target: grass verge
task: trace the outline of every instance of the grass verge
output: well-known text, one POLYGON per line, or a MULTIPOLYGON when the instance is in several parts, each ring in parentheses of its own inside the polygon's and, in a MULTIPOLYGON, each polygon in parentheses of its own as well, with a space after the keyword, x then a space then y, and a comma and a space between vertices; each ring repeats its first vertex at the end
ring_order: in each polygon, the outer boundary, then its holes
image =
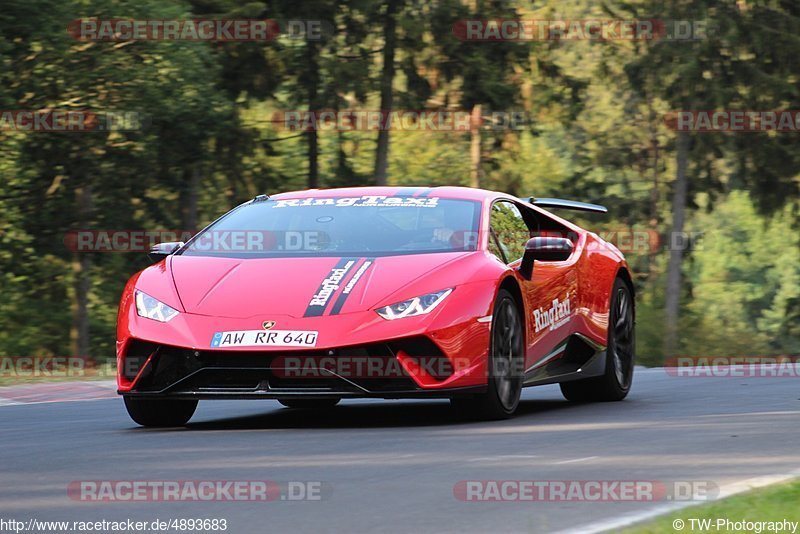
MULTIPOLYGON (((707 504, 683 509, 657 518, 621 531, 627 534, 654 534, 658 533, 695 532, 721 533, 730 532, 757 532, 755 523, 764 522, 781 523, 785 520, 800 523, 800 479, 790 482, 755 490, 707 504), (741 530, 735 523, 742 521, 754 523, 741 530), (718 520, 728 520, 732 523, 718 523, 718 520), (710 521, 704 529, 702 520, 710 521), (683 525, 682 530, 676 527, 683 525)), ((761 533, 777 531, 761 524, 761 533)), ((791 525, 788 530, 776 530, 780 532, 792 532, 791 525)), ((796 532, 800 532, 799 526, 796 532)))

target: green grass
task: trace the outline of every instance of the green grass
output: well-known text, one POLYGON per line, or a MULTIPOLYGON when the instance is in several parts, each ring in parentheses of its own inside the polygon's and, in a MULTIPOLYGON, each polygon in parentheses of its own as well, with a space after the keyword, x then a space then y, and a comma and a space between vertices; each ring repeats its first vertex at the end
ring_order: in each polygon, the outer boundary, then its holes
MULTIPOLYGON (((670 533, 682 532, 689 533, 706 532, 713 533, 734 532, 725 528, 716 529, 716 519, 728 519, 734 522, 743 521, 757 522, 762 521, 782 522, 784 520, 800 522, 800 479, 791 482, 751 491, 712 503, 688 508, 661 517, 649 522, 622 531, 629 534, 670 533), (698 523, 693 530, 689 518, 696 519, 712 519, 712 526, 708 529, 700 530, 698 523), (679 519, 684 522, 684 530, 678 530, 673 527, 674 522, 679 519)), ((771 532, 765 528, 761 532, 771 532)), ((744 530, 738 532, 753 532, 744 530)), ((792 532, 790 526, 788 532, 792 532)), ((796 531, 800 534, 800 528, 796 531)))

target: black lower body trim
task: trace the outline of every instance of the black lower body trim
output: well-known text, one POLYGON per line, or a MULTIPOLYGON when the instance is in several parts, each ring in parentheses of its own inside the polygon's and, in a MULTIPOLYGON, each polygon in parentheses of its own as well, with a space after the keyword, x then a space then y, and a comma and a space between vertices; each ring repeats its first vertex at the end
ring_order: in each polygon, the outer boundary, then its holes
POLYGON ((342 390, 286 389, 224 390, 186 391, 178 390, 160 393, 148 392, 117 392, 125 397, 159 399, 229 399, 233 400, 252 399, 314 398, 372 398, 381 399, 446 398, 479 394, 485 392, 485 386, 426 390, 419 389, 372 392, 357 392, 342 390))
POLYGON ((598 346, 580 334, 570 336, 554 349, 553 354, 558 353, 559 357, 545 363, 537 365, 526 371, 524 381, 525 386, 543 385, 564 382, 603 375, 605 371, 606 351, 604 347, 598 346))

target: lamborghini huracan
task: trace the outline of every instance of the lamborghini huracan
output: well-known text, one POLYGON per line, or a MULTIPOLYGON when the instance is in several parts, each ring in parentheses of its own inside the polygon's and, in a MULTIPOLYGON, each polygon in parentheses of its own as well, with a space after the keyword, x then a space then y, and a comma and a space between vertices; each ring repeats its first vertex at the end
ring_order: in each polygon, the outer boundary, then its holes
POLYGON ((522 387, 558 383, 568 401, 621 401, 630 391, 634 366, 634 288, 627 261, 615 246, 550 211, 606 212, 602 205, 548 198, 518 198, 504 193, 461 187, 359 187, 260 195, 230 211, 185 242, 155 244, 149 253, 154 264, 135 274, 125 287, 120 304, 117 331, 118 390, 133 421, 144 426, 181 426, 189 421, 200 399, 274 399, 292 409, 328 409, 347 398, 449 398, 455 412, 470 417, 497 419, 511 416, 518 407, 522 387))

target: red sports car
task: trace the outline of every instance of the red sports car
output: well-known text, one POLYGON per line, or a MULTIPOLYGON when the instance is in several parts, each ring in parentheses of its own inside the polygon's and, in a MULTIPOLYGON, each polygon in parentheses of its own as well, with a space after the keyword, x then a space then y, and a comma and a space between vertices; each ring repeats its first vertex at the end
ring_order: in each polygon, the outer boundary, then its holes
POLYGON ((134 275, 126 285, 120 304, 117 333, 118 389, 134 422, 147 426, 185 425, 195 411, 199 399, 269 398, 292 408, 328 408, 345 398, 445 397, 466 416, 504 418, 515 413, 523 386, 559 383, 565 398, 575 401, 621 401, 630 389, 634 365, 634 291, 627 263, 619 250, 596 235, 546 211, 544 207, 606 212, 602 206, 555 199, 521 199, 502 193, 459 187, 363 187, 261 195, 233 209, 185 243, 161 243, 149 255, 158 262, 134 275))

